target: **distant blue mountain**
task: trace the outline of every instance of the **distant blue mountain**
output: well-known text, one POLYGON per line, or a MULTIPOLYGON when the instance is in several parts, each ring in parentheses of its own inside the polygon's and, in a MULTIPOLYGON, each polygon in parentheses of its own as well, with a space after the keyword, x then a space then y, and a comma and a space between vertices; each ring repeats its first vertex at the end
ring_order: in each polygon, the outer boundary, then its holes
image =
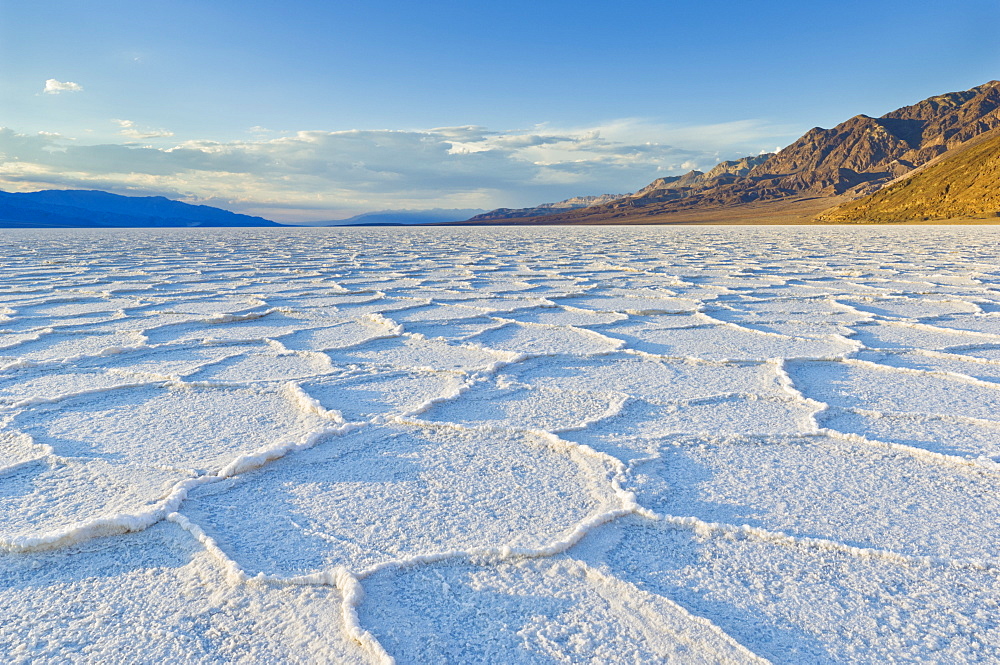
POLYGON ((481 209, 441 209, 411 210, 387 210, 364 213, 350 218, 328 222, 310 223, 309 226, 372 226, 415 225, 459 221, 463 221, 475 215, 485 212, 481 209))
POLYGON ((16 193, 0 192, 0 228, 79 228, 176 227, 276 227, 284 225, 259 217, 240 214, 204 205, 194 205, 159 197, 132 197, 91 190, 47 190, 30 193, 16 193))

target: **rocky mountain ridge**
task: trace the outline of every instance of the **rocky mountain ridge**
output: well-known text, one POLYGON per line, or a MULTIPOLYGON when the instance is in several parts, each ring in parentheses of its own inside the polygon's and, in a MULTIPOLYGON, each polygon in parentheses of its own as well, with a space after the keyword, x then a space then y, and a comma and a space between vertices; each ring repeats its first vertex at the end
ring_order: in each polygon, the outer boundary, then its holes
MULTIPOLYGON (((693 171, 682 176, 658 179, 634 194, 599 205, 546 215, 543 224, 603 223, 640 223, 654 219, 659 223, 669 223, 672 217, 717 212, 720 221, 730 212, 752 204, 790 204, 817 199, 808 207, 812 214, 832 205, 836 197, 860 198, 985 133, 1000 127, 1000 81, 992 81, 968 90, 937 95, 890 112, 878 118, 859 114, 829 129, 815 127, 780 152, 721 163, 707 173, 693 171), (831 199, 824 207, 822 199, 831 199)), ((506 223, 523 223, 510 217, 506 223)))
POLYGON ((447 209, 435 208, 433 209, 395 209, 372 211, 359 214, 343 219, 302 223, 297 225, 314 227, 327 226, 401 226, 445 223, 465 219, 486 212, 482 209, 447 209))
POLYGON ((846 203, 831 209, 818 216, 818 221, 838 223, 898 223, 952 219, 989 219, 996 222, 1000 215, 1000 128, 969 140, 869 196, 846 203))
POLYGON ((765 153, 760 155, 722 162, 707 172, 693 170, 681 176, 657 179, 634 194, 608 204, 612 208, 638 207, 650 204, 682 199, 709 188, 719 188, 732 183, 749 175, 752 169, 773 157, 773 153, 765 153))
POLYGON ((605 194, 597 196, 579 196, 553 203, 547 203, 532 207, 515 209, 507 208, 500 208, 480 214, 470 218, 469 222, 477 222, 515 218, 536 217, 571 210, 603 205, 631 195, 627 194, 605 194))

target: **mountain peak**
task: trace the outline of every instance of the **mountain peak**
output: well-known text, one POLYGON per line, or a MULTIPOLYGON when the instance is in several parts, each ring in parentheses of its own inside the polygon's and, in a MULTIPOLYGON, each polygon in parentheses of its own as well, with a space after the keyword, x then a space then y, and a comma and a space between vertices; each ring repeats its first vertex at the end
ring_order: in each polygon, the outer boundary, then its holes
POLYGON ((595 223, 605 219, 625 224, 633 220, 704 211, 727 211, 747 205, 829 199, 835 197, 859 197, 870 193, 979 136, 1000 127, 1000 81, 991 81, 967 90, 937 95, 874 118, 865 114, 856 115, 830 129, 815 127, 777 153, 749 159, 737 168, 726 161, 705 173, 696 172, 655 180, 634 194, 605 204, 556 214, 544 220, 548 223, 595 223))
POLYGON ((821 214, 818 219, 825 222, 852 223, 864 222, 895 223, 919 220, 938 220, 954 218, 989 218, 993 220, 1000 216, 1000 155, 1000 128, 970 141, 903 177, 892 184, 866 197, 833 208, 821 214))
POLYGON ((603 194, 601 195, 579 196, 558 202, 541 204, 533 207, 516 209, 500 208, 471 217, 468 221, 478 223, 516 218, 528 218, 546 216, 562 212, 600 206, 631 195, 627 194, 603 194))

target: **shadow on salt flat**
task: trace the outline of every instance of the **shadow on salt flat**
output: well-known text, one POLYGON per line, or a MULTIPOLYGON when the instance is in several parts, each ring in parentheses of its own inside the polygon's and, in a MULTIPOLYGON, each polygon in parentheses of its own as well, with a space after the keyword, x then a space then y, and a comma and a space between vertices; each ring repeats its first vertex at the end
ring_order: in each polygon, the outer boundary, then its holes
POLYGON ((26 342, 34 341, 39 339, 43 336, 49 334, 52 330, 45 328, 40 328, 33 326, 26 326, 24 331, 16 330, 10 326, 8 322, 3 322, 4 328, 0 335, 0 358, 5 357, 9 357, 8 350, 16 347, 26 342))
POLYGON ((552 305, 549 300, 540 298, 507 298, 503 297, 483 298, 476 292, 476 297, 462 299, 453 304, 471 309, 481 314, 504 314, 521 310, 552 305))
POLYGON ((587 356, 611 353, 624 345, 621 341, 584 329, 515 323, 511 323, 500 328, 488 331, 473 338, 472 341, 489 348, 521 354, 536 355, 576 355, 587 356))
POLYGON ((0 544, 7 546, 29 539, 72 528, 83 523, 89 523, 98 518, 146 512, 170 493, 174 485, 186 478, 185 474, 138 465, 110 464, 100 460, 92 460, 86 463, 48 465, 42 462, 28 464, 5 476, 0 484, 0 544))
POLYGON ((280 312, 272 312, 246 320, 229 320, 223 319, 216 322, 209 320, 172 324, 146 330, 144 334, 148 337, 151 344, 242 341, 280 338, 301 330, 323 326, 324 320, 290 315, 280 312))
POLYGON ((870 319, 870 315, 860 314, 852 308, 830 297, 794 298, 785 297, 770 299, 762 299, 755 296, 740 295, 721 296, 713 302, 707 310, 713 317, 720 318, 725 314, 747 320, 817 322, 834 322, 848 324, 870 319))
MULTIPOLYGON (((644 330, 648 329, 665 330, 699 327, 717 324, 713 320, 698 312, 645 315, 623 315, 624 318, 608 323, 600 331, 610 334, 620 330, 626 334, 633 330, 644 330)), ((603 313, 610 316, 615 313, 603 313)))
POLYGON ((855 354, 852 358, 871 362, 889 367, 920 370, 930 372, 959 374, 987 382, 1000 383, 1000 363, 991 363, 979 361, 973 356, 962 357, 959 353, 948 357, 933 356, 916 350, 894 350, 881 352, 863 351, 855 354))
POLYGON ((697 434, 708 437, 724 437, 733 435, 764 436, 779 434, 793 435, 813 431, 812 408, 787 400, 754 399, 730 396, 684 404, 660 405, 638 400, 629 401, 615 417, 589 426, 585 430, 566 432, 562 438, 583 444, 626 461, 657 452, 663 441, 677 436, 697 434))
POLYGON ((482 279, 476 278, 470 279, 465 282, 469 288, 480 293, 500 294, 511 293, 516 294, 533 289, 533 284, 528 282, 515 279, 512 277, 508 279, 482 279))
POLYGON ((140 533, 101 539, 55 552, 20 555, 0 554, 0 615, 4 616, 4 630, 0 632, 0 651, 8 663, 87 661, 134 657, 145 662, 290 662, 299 660, 345 663, 367 663, 340 630, 340 595, 331 588, 272 588, 261 585, 233 585, 225 579, 217 563, 196 541, 174 524, 164 522, 140 533))
POLYGON ((406 332, 431 338, 440 338, 451 342, 462 343, 484 332, 504 325, 504 323, 493 318, 482 317, 480 318, 456 320, 407 322, 403 324, 406 332))
POLYGON ((564 389, 526 388, 499 388, 491 384, 480 384, 453 400, 433 406, 421 418, 433 422, 449 422, 472 426, 485 426, 514 429, 538 429, 555 432, 582 428, 590 424, 616 415, 624 402, 625 395, 608 391, 598 392, 580 392, 564 389))
POLYGON ((422 339, 414 337, 402 337, 369 342, 359 347, 329 352, 335 366, 358 364, 395 369, 405 369, 459 371, 477 371, 493 369, 498 363, 508 362, 516 358, 515 354, 467 345, 453 345, 437 339, 422 339))
POLYGON ((328 351, 353 347, 375 340, 394 337, 399 334, 395 325, 385 318, 368 318, 341 320, 332 319, 328 322, 320 323, 306 329, 294 329, 281 336, 281 343, 288 349, 307 351, 328 351))
MULTIPOLYGON (((72 581, 88 580, 94 582, 145 569, 160 571, 175 570, 190 564, 203 549, 194 539, 170 522, 161 522, 140 533, 122 534, 75 544, 58 550, 15 554, 0 553, 0 603, 11 602, 20 593, 35 595, 38 591, 72 581)), ((40 617, 24 616, 22 620, 29 621, 40 617)))
POLYGON ((300 383, 302 389, 326 408, 337 410, 349 421, 363 420, 379 415, 403 415, 425 407, 432 400, 457 396, 465 383, 462 374, 455 372, 439 372, 423 371, 389 372, 324 377, 300 383))
POLYGON ((737 327, 733 325, 712 324, 689 328, 661 328, 653 321, 633 326, 609 328, 604 331, 608 336, 624 340, 628 348, 652 354, 673 357, 690 357, 708 360, 761 360, 778 357, 831 357, 849 353, 856 348, 854 344, 842 339, 827 340, 781 337, 737 327))
MULTIPOLYGON (((761 322, 731 321, 742 327, 752 330, 786 336, 806 338, 816 338, 829 341, 832 336, 849 337, 853 336, 853 330, 850 326, 833 323, 807 322, 798 322, 794 321, 765 323, 761 322)), ((716 316, 716 312, 712 312, 712 316, 716 316)))
POLYGON ((421 298, 405 297, 387 297, 376 301, 364 302, 356 304, 344 304, 337 307, 336 316, 359 318, 371 314, 385 315, 391 318, 398 316, 400 312, 404 312, 414 308, 424 306, 430 301, 421 293, 421 298))
POLYGON ((391 318, 395 321, 401 323, 409 330, 411 324, 430 322, 442 325, 452 321, 473 320, 484 320, 484 313, 480 310, 455 304, 434 302, 429 304, 420 305, 401 311, 392 313, 391 318))
POLYGON ((515 320, 522 323, 563 326, 584 327, 608 324, 628 319, 628 315, 616 312, 602 312, 582 309, 566 308, 560 306, 529 309, 505 314, 504 318, 515 320))
POLYGON ((462 662, 513 663, 601 662, 607 664, 653 662, 716 663, 756 662, 754 656, 712 625, 692 616, 674 603, 568 559, 530 560, 479 566, 468 562, 441 563, 414 569, 386 571, 364 581, 368 601, 360 607, 359 619, 400 663, 462 662))
POLYGON ((90 332, 71 333, 52 332, 43 334, 37 339, 25 341, 19 344, 0 349, 0 360, 4 357, 17 358, 38 362, 42 362, 87 356, 101 355, 111 349, 145 346, 146 340, 142 334, 134 332, 122 332, 101 334, 90 332))
POLYGON ((31 435, 37 443, 51 445, 60 456, 94 458, 199 470, 221 468, 238 455, 280 443, 297 441, 327 423, 317 415, 304 412, 285 388, 250 387, 236 388, 149 385, 143 387, 119 389, 72 397, 54 404, 41 404, 22 411, 14 417, 11 427, 31 435))
POLYGON ((939 299, 932 297, 911 297, 898 296, 889 298, 877 298, 858 300, 842 298, 841 301, 862 312, 866 312, 884 317, 911 319, 933 319, 958 314, 973 314, 980 311, 979 307, 974 303, 962 300, 952 299, 939 299))
POLYGON ((138 382, 134 375, 101 371, 69 371, 63 366, 43 366, 39 368, 29 367, 0 373, 0 405, 8 406, 28 400, 48 400, 84 392, 106 390, 114 387, 138 382))
POLYGON ((915 348, 929 350, 944 350, 949 347, 982 344, 995 341, 978 334, 942 328, 925 324, 921 325, 883 321, 862 323, 854 328, 853 338, 871 349, 886 349, 915 348))
POLYGON ((0 478, 9 471, 27 462, 44 458, 48 454, 46 449, 33 443, 29 436, 13 432, 0 431, 0 478))
POLYGON ((917 374, 887 367, 844 361, 797 361, 788 363, 787 370, 795 385, 805 396, 836 407, 861 409, 883 413, 908 412, 991 420, 999 418, 995 402, 1000 396, 1000 386, 979 385, 951 377, 928 374, 917 374))
POLYGON ((334 369, 327 355, 315 352, 282 352, 264 347, 258 351, 246 353, 226 359, 200 369, 187 377, 194 381, 247 382, 285 381, 306 378, 329 373, 334 369))
POLYGON ((568 554, 652 593, 672 600, 696 616, 706 617, 740 644, 775 663, 905 662, 964 662, 991 661, 1000 658, 1000 626, 994 613, 982 609, 995 607, 1000 588, 994 571, 955 570, 944 566, 911 565, 871 558, 863 558, 802 545, 769 543, 755 538, 715 534, 699 535, 690 530, 625 518, 586 538, 568 554))
POLYGON ((63 332, 98 330, 112 331, 107 327, 122 319, 116 318, 116 314, 109 312, 60 318, 56 317, 24 317, 17 315, 11 316, 9 320, 0 321, 0 327, 5 331, 0 337, 0 344, 9 345, 8 338, 12 338, 11 332, 15 334, 29 332, 48 332, 49 328, 63 332))
POLYGON ((577 296, 557 299, 553 301, 558 305, 578 309, 638 315, 675 314, 695 311, 701 303, 697 300, 685 298, 669 297, 656 297, 650 296, 642 297, 619 295, 594 295, 592 296, 577 296))
MULTIPOLYGON (((989 314, 996 314, 1000 313, 1000 302, 993 300, 985 301, 978 297, 975 302, 982 312, 989 314)), ((991 296, 996 297, 996 293, 994 292, 991 296)))
POLYGON ((906 445, 936 453, 959 456, 971 459, 986 458, 1000 463, 1000 423, 965 420, 944 415, 910 414, 903 413, 893 414, 860 411, 856 412, 848 409, 832 408, 816 416, 820 426, 842 433, 860 435, 871 440, 906 445))
POLYGON ((141 307, 146 303, 142 300, 131 298, 81 298, 69 300, 60 298, 36 304, 23 304, 16 307, 18 316, 26 317, 66 318, 85 317, 89 315, 102 314, 112 315, 119 310, 141 307))
POLYGON ((382 299, 384 295, 380 292, 373 292, 357 294, 342 294, 334 292, 325 294, 318 293, 314 294, 274 296, 267 296, 267 306, 278 308, 290 308, 301 311, 315 310, 319 312, 330 314, 338 314, 340 306, 374 302, 382 299))
POLYGON ((160 312, 138 313, 131 312, 128 316, 90 323, 73 320, 71 325, 67 322, 63 322, 59 329, 60 332, 87 332, 100 333, 133 332, 143 333, 148 330, 193 322, 195 319, 191 315, 160 312))
POLYGON ((234 343, 177 345, 132 349, 108 356, 81 359, 74 363, 75 367, 97 370, 115 370, 125 376, 147 373, 162 376, 188 376, 201 368, 231 357, 268 348, 265 343, 245 344, 234 343))
POLYGON ((719 303, 727 306, 714 306, 705 310, 706 314, 716 320, 728 322, 750 329, 790 336, 811 337, 850 336, 853 331, 851 326, 861 321, 867 321, 870 317, 862 315, 827 299, 809 299, 799 302, 785 299, 762 301, 727 299, 719 303))
POLYGON ((212 316, 222 314, 242 314, 266 306, 266 302, 259 298, 239 295, 227 296, 215 296, 193 299, 164 298, 150 305, 150 307, 169 313, 192 315, 212 316))
POLYGON ((979 314, 977 315, 959 315, 942 317, 934 320, 932 325, 950 330, 976 332, 1000 337, 1000 315, 994 314, 979 314))
POLYGON ((958 354, 965 355, 995 362, 1000 362, 1000 345, 981 344, 983 345, 972 346, 956 347, 947 350, 948 352, 958 354))
POLYGON ((966 467, 944 466, 895 451, 846 443, 824 437, 721 440, 716 436, 712 440, 682 438, 662 447, 659 459, 640 465, 635 472, 635 483, 627 488, 636 492, 638 503, 662 514, 696 517, 704 521, 753 526, 797 536, 828 539, 853 546, 880 549, 918 556, 937 556, 964 559, 992 559, 1000 546, 1000 536, 994 526, 1000 521, 1000 499, 993 490, 998 475, 966 467))
POLYGON ((370 426, 270 464, 267 468, 219 483, 194 488, 181 512, 201 527, 248 573, 303 574, 343 565, 356 571, 384 562, 422 555, 477 548, 523 547, 538 548, 565 537, 580 521, 618 506, 610 484, 603 479, 607 471, 600 461, 550 448, 550 443, 536 437, 498 432, 459 431, 451 428, 427 430, 370 426))
POLYGON ((531 359, 503 368, 499 375, 503 378, 511 377, 518 382, 539 388, 605 392, 613 391, 627 394, 631 397, 661 404, 673 403, 680 400, 699 399, 725 394, 739 393, 788 398, 776 379, 778 379, 774 364, 755 362, 723 364, 663 360, 622 353, 602 358, 606 363, 577 358, 545 358, 531 359))
POLYGON ((436 564, 430 568, 381 574, 366 583, 366 603, 359 609, 361 624, 372 633, 400 665, 407 664, 476 662, 513 663, 553 663, 553 659, 532 651, 518 631, 533 616, 557 617, 572 606, 572 600, 556 598, 537 589, 529 593, 507 594, 478 586, 473 590, 471 576, 477 570, 471 566, 443 568, 436 564))

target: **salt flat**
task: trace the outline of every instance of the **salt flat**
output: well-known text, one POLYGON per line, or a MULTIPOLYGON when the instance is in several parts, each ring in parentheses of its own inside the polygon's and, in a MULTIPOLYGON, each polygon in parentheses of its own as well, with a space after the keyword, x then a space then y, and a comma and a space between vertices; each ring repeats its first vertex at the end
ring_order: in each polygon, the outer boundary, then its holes
POLYGON ((972 227, 812 227, 7 231, 0 240, 0 658, 5 662, 184 661, 397 663, 704 662, 998 662, 1000 650, 1000 228, 972 227))

